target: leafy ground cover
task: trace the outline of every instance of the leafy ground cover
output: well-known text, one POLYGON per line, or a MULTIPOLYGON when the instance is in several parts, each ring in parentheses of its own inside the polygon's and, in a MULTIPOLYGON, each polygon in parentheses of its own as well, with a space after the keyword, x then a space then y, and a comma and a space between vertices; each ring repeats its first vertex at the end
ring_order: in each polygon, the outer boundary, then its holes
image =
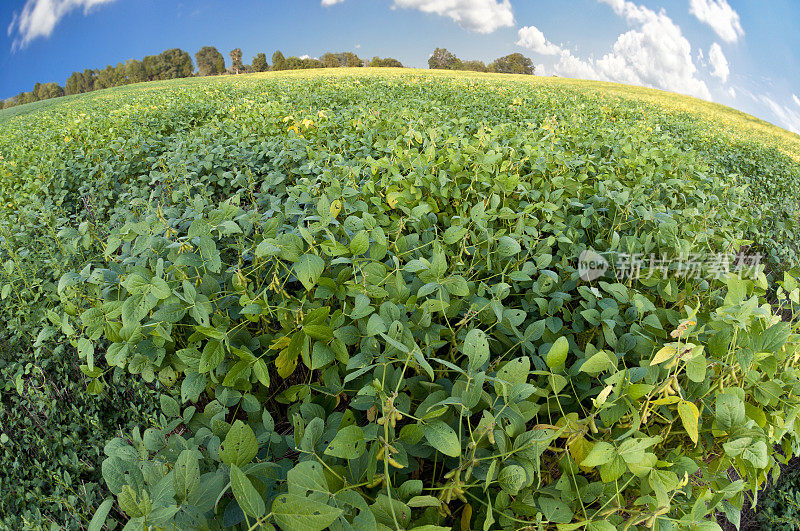
POLYGON ((747 492, 751 497, 797 450, 798 379, 795 310, 798 301, 798 138, 724 108, 642 89, 572 81, 395 70, 368 70, 181 80, 103 91, 40 108, 24 106, 0 113, 0 229, 3 268, 0 308, 3 330, 2 444, 8 461, 20 464, 1 471, 5 524, 107 525, 311 529, 556 527, 563 529, 715 528, 717 510, 736 523, 747 492), (630 254, 667 256, 672 266, 649 268, 638 278, 581 280, 577 259, 587 249, 618 265, 630 254), (743 250, 765 254, 764 265, 743 276, 719 270, 691 277, 674 268, 685 255, 722 256, 743 250), (50 424, 28 430, 30 408, 39 408, 50 424), (93 493, 77 501, 84 483, 93 493), (42 465, 59 477, 39 475, 42 465), (38 495, 22 496, 35 483, 38 495))

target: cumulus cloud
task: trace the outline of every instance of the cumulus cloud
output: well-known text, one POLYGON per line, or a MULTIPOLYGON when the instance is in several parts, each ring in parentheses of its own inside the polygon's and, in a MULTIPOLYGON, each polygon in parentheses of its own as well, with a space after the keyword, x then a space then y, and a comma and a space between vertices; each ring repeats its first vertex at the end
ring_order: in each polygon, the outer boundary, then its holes
POLYGON ((693 61, 691 44, 683 35, 681 30, 663 10, 657 13, 649 8, 624 0, 598 0, 608 5, 634 29, 618 36, 610 51, 598 59, 577 57, 570 51, 549 42, 536 28, 530 26, 520 30, 518 45, 543 53, 558 55, 558 61, 553 68, 554 72, 563 76, 610 81, 647 86, 682 93, 710 100, 712 96, 705 83, 696 77, 697 69, 693 61))
MULTIPOLYGON (((509 27, 514 25, 514 19, 512 7, 509 0, 394 0, 391 8, 415 9, 420 11, 450 18, 466 29, 480 33, 491 33, 501 27, 509 27)), ((345 0, 321 0, 322 6, 331 6, 342 2, 345 0)))
POLYGON ((599 0, 603 3, 609 4, 616 13, 625 19, 627 23, 635 28, 619 36, 610 52, 597 61, 597 69, 609 79, 664 89, 687 94, 706 99, 711 99, 710 93, 705 83, 695 76, 697 69, 692 59, 692 48, 688 40, 684 37, 680 28, 666 13, 663 9, 657 13, 649 8, 623 0, 599 0))
POLYGON ((545 55, 554 55, 558 54, 562 51, 561 47, 552 43, 547 40, 542 32, 536 26, 526 26, 518 29, 518 34, 519 40, 515 43, 519 46, 527 48, 535 52, 545 55))
MULTIPOLYGON (((800 112, 798 112, 794 109, 777 102, 767 95, 761 95, 758 99, 767 106, 780 121, 782 125, 792 132, 800 134, 800 112)), ((795 103, 798 103, 795 95, 795 103)))
POLYGON ((88 14, 92 8, 102 4, 110 3, 115 0, 27 0, 21 11, 13 14, 12 21, 7 30, 8 37, 14 36, 12 48, 16 49, 23 48, 33 40, 40 37, 49 37, 60 20, 74 10, 83 9, 84 15, 88 14))
POLYGON ((697 61, 702 67, 706 67, 707 65, 705 58, 704 53, 702 49, 698 48, 697 53, 697 61))
POLYGON ((709 62, 712 68, 711 72, 712 76, 718 77, 723 83, 727 82, 730 72, 729 65, 720 45, 716 42, 711 45, 709 52, 709 62))
POLYGON ((738 41, 745 33, 741 23, 739 14, 728 4, 727 0, 690 0, 690 13, 694 15, 697 19, 711 27, 717 34, 721 38, 725 41, 730 43, 738 41))
POLYGON ((514 25, 514 18, 512 8, 509 0, 394 0, 393 7, 398 7, 406 9, 416 9, 426 13, 431 13, 450 18, 466 29, 480 33, 491 33, 501 27, 509 27, 514 25))
MULTIPOLYGON (((585 60, 577 57, 568 50, 562 49, 559 60, 555 67, 555 71, 558 75, 583 79, 592 79, 608 81, 612 80, 597 70, 594 63, 591 59, 585 60)), ((622 82, 622 80, 613 80, 622 82)))
MULTIPOLYGON (((571 51, 549 41, 541 31, 534 26, 526 26, 519 29, 517 45, 526 48, 543 55, 558 55, 558 61, 551 72, 561 76, 587 79, 596 79, 607 80, 604 76, 598 73, 592 61, 581 59, 573 55, 571 51)), ((548 69, 543 65, 538 65, 535 70, 542 75, 547 75, 548 69)))

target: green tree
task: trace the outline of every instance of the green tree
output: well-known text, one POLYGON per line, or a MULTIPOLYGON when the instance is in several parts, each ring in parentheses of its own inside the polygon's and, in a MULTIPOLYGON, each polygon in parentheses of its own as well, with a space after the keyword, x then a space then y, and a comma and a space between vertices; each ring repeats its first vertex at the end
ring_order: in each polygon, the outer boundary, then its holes
POLYGON ((364 61, 355 54, 351 52, 330 53, 330 52, 323 55, 321 59, 325 67, 331 68, 334 67, 360 67, 364 66, 364 61))
POLYGON ((213 46, 204 46, 195 54, 199 75, 203 76, 220 74, 225 72, 225 63, 223 55, 213 46))
POLYGON ((73 72, 67 80, 65 87, 65 93, 68 95, 84 93, 94 90, 95 78, 95 71, 87 69, 82 72, 73 72))
POLYGON ((487 67, 490 72, 504 73, 533 75, 535 69, 531 59, 526 57, 519 53, 515 53, 499 58, 494 61, 487 67))
POLYGON ((80 83, 82 78, 82 74, 78 72, 73 72, 68 78, 65 84, 65 93, 68 95, 76 94, 80 93, 80 83))
POLYGON ((286 60, 284 56, 280 50, 273 53, 272 60, 272 70, 283 70, 287 69, 287 64, 286 60))
POLYGON ((114 80, 115 74, 115 68, 109 65, 98 72, 94 87, 96 90, 101 89, 109 88, 115 86, 114 80))
POLYGON ((393 58, 386 58, 382 59, 376 56, 370 61, 369 66, 372 67, 397 67, 401 68, 403 67, 402 63, 398 60, 393 58))
POLYGON ((147 76, 148 80, 162 80, 189 77, 194 74, 194 66, 188 53, 180 49, 175 48, 167 50, 156 56, 147 56, 143 59, 143 63, 147 76))
POLYGON ((109 65, 102 70, 98 72, 94 86, 95 89, 101 89, 124 85, 129 83, 126 66, 122 63, 119 63, 116 67, 109 65))
POLYGON ((131 83, 131 82, 127 74, 127 69, 125 63, 121 62, 114 67, 113 78, 113 86, 120 86, 125 85, 131 83))
POLYGON ((154 55, 150 55, 143 58, 143 63, 148 81, 160 79, 161 72, 163 68, 161 61, 160 56, 154 55))
POLYGON ((129 59, 125 64, 125 69, 128 80, 131 83, 137 83, 147 81, 147 74, 142 61, 134 59, 129 59))
POLYGON ((303 69, 303 60, 296 56, 290 56, 285 59, 285 65, 284 69, 288 70, 292 70, 303 69))
POLYGON ((301 58, 294 56, 290 56, 285 59, 286 70, 310 69, 317 68, 324 68, 323 62, 315 58, 301 58))
POLYGON ((263 72, 268 70, 269 68, 266 57, 265 53, 258 53, 253 59, 252 63, 252 67, 255 72, 263 72))
POLYGON ((165 51, 160 54, 164 67, 161 79, 168 79, 183 78, 192 76, 194 72, 194 66, 191 57, 187 52, 177 48, 173 48, 165 51))
POLYGON ((458 70, 462 68, 462 63, 454 54, 443 48, 436 48, 431 56, 428 60, 429 69, 441 69, 458 70))
POLYGON ((32 95, 33 101, 38 101, 41 99, 39 95, 41 91, 42 84, 38 82, 34 85, 33 91, 30 94, 32 95))
POLYGON ((38 100, 36 98, 33 92, 21 92, 17 97, 17 101, 21 104, 32 103, 38 100))
POLYGON ((57 83, 52 82, 48 83, 36 83, 33 93, 37 101, 63 96, 65 93, 63 88, 57 83))
POLYGON ((483 61, 475 60, 467 60, 469 61, 464 61, 462 66, 463 70, 482 72, 487 72, 487 67, 483 61))
POLYGON ((231 72, 235 74, 239 74, 244 70, 244 66, 242 60, 242 51, 239 47, 229 52, 231 60, 231 72))
POLYGON ((332 52, 327 52, 320 58, 325 68, 335 68, 343 66, 336 54, 330 53, 332 52))
POLYGON ((81 77, 82 81, 81 88, 81 93, 86 93, 95 90, 95 84, 97 75, 97 71, 94 69, 85 69, 81 77))
POLYGON ((345 62, 345 66, 350 67, 363 67, 365 62, 354 53, 350 52, 345 52, 344 54, 345 62))

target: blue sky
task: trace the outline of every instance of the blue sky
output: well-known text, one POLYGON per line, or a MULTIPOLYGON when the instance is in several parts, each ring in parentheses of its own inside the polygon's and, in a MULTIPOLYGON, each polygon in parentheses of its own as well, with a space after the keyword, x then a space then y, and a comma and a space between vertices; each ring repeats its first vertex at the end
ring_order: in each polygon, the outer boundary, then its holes
POLYGON ((328 51, 354 51, 362 57, 393 56, 408 66, 424 67, 434 47, 446 47, 463 59, 489 60, 517 51, 531 57, 539 74, 607 80, 643 85, 692 95, 735 107, 800 134, 800 0, 435 0, 180 0, 4 0, 0 10, 0 21, 8 30, 0 36, 0 97, 6 98, 31 89, 35 81, 64 83, 70 72, 113 64, 179 46, 193 55, 203 45, 215 45, 227 58, 227 51, 240 46, 247 63, 255 53, 282 50, 284 54, 317 57, 328 51))

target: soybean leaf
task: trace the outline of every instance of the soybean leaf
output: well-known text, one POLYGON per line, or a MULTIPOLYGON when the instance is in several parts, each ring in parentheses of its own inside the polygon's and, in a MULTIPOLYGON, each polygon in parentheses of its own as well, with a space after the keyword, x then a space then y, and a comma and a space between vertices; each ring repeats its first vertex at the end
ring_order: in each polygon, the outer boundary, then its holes
POLYGON ((691 439, 696 445, 698 441, 698 427, 699 413, 698 409, 694 403, 683 400, 678 404, 678 412, 683 425, 691 439))
POLYGON ((246 475, 237 465, 230 465, 230 471, 231 487, 234 497, 238 503, 243 512, 251 517, 258 518, 264 515, 266 510, 265 502, 246 475))
POLYGON ((311 290, 314 287, 321 276, 325 265, 323 260, 319 256, 308 254, 303 254, 294 265, 294 270, 296 275, 307 291, 311 290))
POLYGON ((179 455, 175 463, 173 479, 174 482, 175 494, 179 500, 186 500, 191 494, 197 486, 200 478, 199 462, 198 457, 195 451, 190 449, 185 449, 179 455))
POLYGON ((290 494, 281 494, 275 498, 272 507, 272 512, 276 522, 283 531, 322 531, 331 525, 342 513, 341 509, 308 498, 290 494))
POLYGON ((254 458, 258 451, 258 444, 252 428, 240 420, 236 420, 228 432, 225 439, 220 448, 219 455, 223 463, 230 465, 235 465, 240 467, 250 462, 254 458))
POLYGON ((334 438, 328 446, 324 453, 327 455, 344 459, 356 459, 364 453, 366 445, 363 429, 354 424, 340 429, 334 438))
POLYGON ((565 364, 569 348, 568 340, 565 337, 561 336, 552 345, 546 356, 546 364, 551 369, 555 369, 561 367, 565 364))
POLYGON ((465 338, 463 347, 464 353, 469 358, 469 372, 472 373, 480 368, 489 358, 490 353, 488 339, 485 333, 479 329, 472 329, 467 334, 465 338))
POLYGON ((461 453, 461 446, 458 436, 451 426, 440 420, 434 420, 425 424, 423 428, 423 432, 426 439, 430 445, 445 455, 452 457, 458 457, 461 453))

